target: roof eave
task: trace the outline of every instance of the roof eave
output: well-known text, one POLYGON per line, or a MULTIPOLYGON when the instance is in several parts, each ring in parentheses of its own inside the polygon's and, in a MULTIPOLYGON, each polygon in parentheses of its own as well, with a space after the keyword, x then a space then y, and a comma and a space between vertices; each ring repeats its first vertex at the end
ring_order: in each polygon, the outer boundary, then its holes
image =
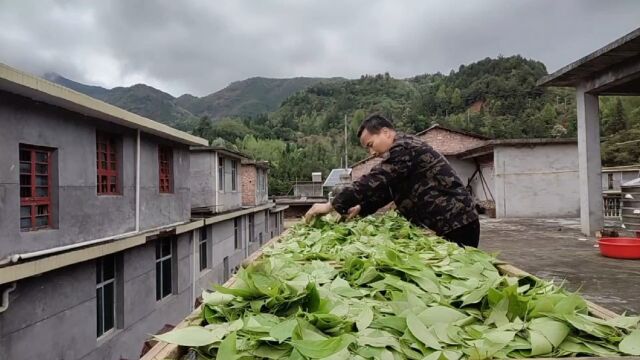
POLYGON ((138 115, 62 86, 18 70, 0 63, 0 90, 22 96, 94 118, 135 129, 163 138, 188 145, 209 145, 207 140, 170 127, 166 125, 138 115))

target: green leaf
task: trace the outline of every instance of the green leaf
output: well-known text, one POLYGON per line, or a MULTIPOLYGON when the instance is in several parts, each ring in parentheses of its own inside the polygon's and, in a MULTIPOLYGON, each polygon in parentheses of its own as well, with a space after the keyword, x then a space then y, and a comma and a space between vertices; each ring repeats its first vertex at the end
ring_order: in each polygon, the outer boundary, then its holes
POLYGON ((635 330, 628 335, 620 342, 619 347, 620 351, 627 354, 640 356, 640 330, 635 330))
POLYGON ((373 310, 369 307, 365 306, 361 312, 360 313, 356 321, 356 325, 359 332, 365 329, 370 325, 373 320, 374 316, 373 310))
POLYGON ((529 331, 529 340, 531 344, 531 351, 530 355, 533 356, 542 355, 550 353, 554 349, 551 343, 542 333, 535 331, 529 331))
POLYGON ((236 346, 237 337, 235 331, 226 337, 221 343, 217 353, 216 360, 232 360, 236 359, 238 355, 237 353, 236 346))
POLYGON ((176 344, 184 346, 192 346, 196 347, 208 345, 221 340, 221 338, 215 333, 202 327, 196 326, 189 327, 173 330, 164 334, 158 335, 154 335, 154 337, 161 341, 168 343, 176 344))
POLYGON ((442 348, 438 341, 429 331, 423 322, 417 317, 413 315, 409 315, 406 320, 408 329, 415 338, 422 342, 426 346, 438 350, 442 348))
POLYGON ((418 316, 422 321, 425 325, 430 326, 437 323, 452 323, 462 319, 466 318, 466 315, 454 309, 447 307, 438 305, 428 308, 419 314, 418 316))
POLYGON ((287 339, 292 337, 293 332, 296 327, 298 323, 295 319, 291 319, 282 322, 272 327, 269 331, 269 335, 274 338, 280 342, 282 342, 287 339))
POLYGON ((202 293, 203 303, 214 306, 219 305, 225 305, 231 302, 235 297, 234 295, 219 293, 221 292, 211 292, 203 291, 202 293))
POLYGON ((488 324, 494 324, 499 327, 505 325, 509 323, 509 319, 507 318, 507 314, 509 306, 509 299, 505 297, 500 301, 498 303, 491 311, 490 315, 487 319, 485 323, 488 324))
POLYGON ((351 335, 345 334, 343 335, 322 340, 292 340, 291 344, 295 349, 303 355, 310 358, 317 359, 325 358, 339 352, 349 346, 356 339, 351 335))
POLYGON ((561 322, 545 317, 542 318, 537 318, 532 320, 529 326, 530 329, 538 332, 544 335, 544 336, 554 347, 558 347, 564 340, 569 333, 570 329, 567 325, 561 322))

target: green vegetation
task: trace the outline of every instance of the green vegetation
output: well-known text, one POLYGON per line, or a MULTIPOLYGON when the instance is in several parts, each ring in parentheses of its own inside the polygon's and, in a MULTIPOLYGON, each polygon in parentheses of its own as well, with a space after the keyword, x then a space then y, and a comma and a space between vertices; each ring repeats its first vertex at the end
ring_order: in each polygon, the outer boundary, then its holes
MULTIPOLYGON (((421 131, 436 123, 496 138, 521 138, 576 137, 576 114, 575 95, 572 89, 539 88, 534 85, 547 71, 543 63, 517 56, 483 60, 460 67, 448 74, 426 74, 407 79, 395 79, 388 74, 364 75, 355 80, 306 78, 284 79, 253 78, 235 83, 220 91, 202 98, 184 95, 176 99, 167 94, 144 85, 108 90, 75 83, 66 85, 93 94, 106 101, 206 138, 215 143, 245 151, 259 159, 272 161, 270 194, 287 194, 296 180, 310 180, 311 172, 320 170, 326 177, 332 168, 344 167, 344 122, 347 117, 349 164, 367 157, 355 134, 360 123, 368 113, 378 112, 390 117, 400 130, 411 133, 421 131)), ((632 140, 640 140, 640 97, 603 97, 601 103, 603 165, 608 166, 640 163, 640 145, 632 140)))
POLYGON ((442 360, 541 357, 640 355, 638 324, 640 317, 622 316, 607 321, 589 316, 585 299, 553 284, 534 277, 518 278, 499 274, 492 256, 474 248, 462 248, 434 236, 429 236, 393 211, 381 217, 368 217, 357 221, 342 223, 330 218, 318 219, 310 226, 298 225, 274 247, 265 249, 265 258, 238 271, 235 283, 227 287, 215 286, 216 291, 203 293, 204 304, 199 318, 188 327, 157 336, 160 340, 192 347, 199 359, 425 359, 442 360))

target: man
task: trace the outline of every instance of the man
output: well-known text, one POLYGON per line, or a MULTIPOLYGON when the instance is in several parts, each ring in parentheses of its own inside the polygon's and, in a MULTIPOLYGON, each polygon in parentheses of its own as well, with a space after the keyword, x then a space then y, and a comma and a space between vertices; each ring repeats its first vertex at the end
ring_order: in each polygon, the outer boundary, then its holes
POLYGON ((478 218, 472 197, 445 158, 430 146, 417 137, 396 132, 390 121, 379 115, 372 115, 365 119, 358 130, 358 136, 362 145, 374 156, 383 156, 383 161, 368 173, 338 193, 331 202, 316 204, 304 215, 307 221, 316 216, 328 213, 334 209, 339 213, 351 218, 357 215, 365 216, 373 213, 393 200, 399 212, 413 223, 433 230, 438 235, 461 246, 478 247, 480 228, 478 218))

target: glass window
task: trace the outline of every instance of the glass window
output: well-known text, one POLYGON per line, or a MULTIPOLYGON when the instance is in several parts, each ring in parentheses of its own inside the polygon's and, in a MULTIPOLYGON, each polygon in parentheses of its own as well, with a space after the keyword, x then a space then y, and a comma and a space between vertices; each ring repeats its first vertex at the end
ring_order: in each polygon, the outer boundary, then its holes
POLYGON ((96 260, 96 283, 97 325, 97 337, 101 336, 115 327, 115 315, 116 291, 115 284, 116 274, 115 255, 110 255, 96 260))
POLYGON ((172 293, 172 286, 173 282, 172 271, 172 248, 173 238, 164 238, 162 239, 158 239, 156 243, 156 300, 160 300, 168 296, 172 293))

